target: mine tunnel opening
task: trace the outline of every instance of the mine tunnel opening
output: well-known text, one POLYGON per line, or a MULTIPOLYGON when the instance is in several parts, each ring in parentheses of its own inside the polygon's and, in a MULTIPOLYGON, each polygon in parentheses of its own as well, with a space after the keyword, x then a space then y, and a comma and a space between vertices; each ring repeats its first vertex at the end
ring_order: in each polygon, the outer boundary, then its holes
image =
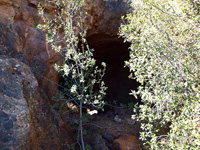
MULTIPOLYGON (((130 72, 128 67, 124 67, 125 65, 125 61, 128 61, 130 57, 129 54, 129 49, 130 45, 129 43, 125 43, 124 44, 123 39, 119 39, 117 36, 113 37, 108 35, 100 34, 97 34, 87 37, 87 42, 88 40, 89 47, 94 49, 94 57, 96 61, 96 65, 100 67, 101 69, 101 63, 104 62, 106 63, 106 70, 105 75, 103 78, 103 80, 108 88, 106 92, 106 97, 105 95, 104 101, 108 103, 110 105, 105 105, 104 108, 105 112, 109 111, 109 110, 114 107, 111 106, 117 106, 117 108, 120 104, 127 105, 131 103, 134 104, 138 103, 141 104, 141 98, 136 99, 133 95, 130 95, 131 90, 137 90, 138 86, 140 85, 136 80, 132 79, 129 78, 130 72)), ((64 87, 65 79, 61 76, 59 83, 62 87, 64 87)), ((59 88, 59 90, 64 92, 63 88, 59 88)))
MULTIPOLYGON (((98 66, 100 66, 101 62, 105 62, 106 64, 106 70, 105 75, 103 79, 105 83, 108 88, 106 92, 107 94, 104 100, 109 103, 116 102, 117 105, 124 104, 128 105, 130 103, 136 104, 137 103, 141 104, 141 100, 140 98, 136 99, 134 96, 130 95, 131 90, 137 90, 138 86, 140 85, 136 80, 132 79, 129 78, 130 72, 128 67, 124 67, 125 65, 125 61, 128 61, 130 57, 129 54, 129 49, 130 45, 129 43, 125 43, 124 44, 123 39, 119 39, 117 36, 115 37, 107 35, 98 34, 90 36, 87 39, 89 46, 95 50, 94 53, 94 57, 96 60, 98 66)), ((106 110, 111 108, 107 106, 104 106, 106 110)))

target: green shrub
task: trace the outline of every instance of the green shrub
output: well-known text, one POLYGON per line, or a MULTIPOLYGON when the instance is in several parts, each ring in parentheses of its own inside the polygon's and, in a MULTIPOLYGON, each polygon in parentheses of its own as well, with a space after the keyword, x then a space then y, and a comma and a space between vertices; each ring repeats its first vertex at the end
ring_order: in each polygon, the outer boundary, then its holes
POLYGON ((45 13, 44 8, 39 5, 38 9, 41 16, 43 20, 44 24, 40 24, 38 27, 43 30, 46 34, 46 42, 50 45, 53 50, 60 53, 61 56, 63 56, 64 63, 61 65, 55 64, 55 68, 60 72, 63 77, 65 81, 64 85, 64 92, 62 98, 67 98, 64 104, 71 102, 76 103, 79 109, 80 116, 78 133, 77 141, 80 145, 80 149, 85 149, 83 137, 83 127, 82 129, 83 117, 84 119, 82 112, 83 104, 91 106, 95 109, 103 107, 104 103, 103 98, 106 94, 105 91, 107 88, 102 80, 103 75, 104 76, 106 64, 102 62, 103 69, 99 69, 96 65, 96 61, 93 57, 93 49, 90 49, 87 43, 86 38, 87 28, 84 22, 85 20, 86 14, 84 14, 82 10, 83 0, 51 0, 46 4, 52 7, 54 11, 51 12, 55 15, 50 17, 45 13), (95 90, 94 89, 95 86, 100 87, 95 90), (80 143, 78 142, 80 138, 80 143))
POLYGON ((126 41, 131 43, 130 50, 130 60, 125 63, 127 65, 132 73, 129 77, 134 77, 137 81, 141 83, 137 91, 131 91, 134 96, 140 95, 143 105, 139 106, 140 112, 139 116, 135 116, 138 120, 143 122, 141 126, 142 130, 141 135, 141 139, 147 144, 149 149, 179 149, 200 149, 200 137, 197 126, 199 121, 200 109, 200 39, 199 8, 200 4, 198 1, 180 0, 141 0, 143 1, 134 2, 135 6, 133 13, 123 17, 123 22, 120 28, 120 36, 125 38, 126 41), (163 127, 167 129, 165 132, 159 130, 163 127))

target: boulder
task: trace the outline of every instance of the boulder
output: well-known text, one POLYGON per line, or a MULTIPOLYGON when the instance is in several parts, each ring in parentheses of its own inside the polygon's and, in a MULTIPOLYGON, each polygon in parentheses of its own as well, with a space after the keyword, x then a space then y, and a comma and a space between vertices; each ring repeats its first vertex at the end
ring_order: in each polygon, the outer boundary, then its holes
MULTIPOLYGON (((54 119, 52 112, 45 93, 38 89, 38 83, 31 70, 27 65, 16 59, 0 56, 0 136, 0 150, 15 149, 26 149, 49 150, 62 149, 62 145, 60 143, 60 135, 61 129, 63 124, 58 120, 54 119)), ((61 131, 65 134, 65 139, 61 139, 67 143, 70 143, 68 138, 69 138, 67 131, 67 126, 65 126, 65 130, 61 131)))

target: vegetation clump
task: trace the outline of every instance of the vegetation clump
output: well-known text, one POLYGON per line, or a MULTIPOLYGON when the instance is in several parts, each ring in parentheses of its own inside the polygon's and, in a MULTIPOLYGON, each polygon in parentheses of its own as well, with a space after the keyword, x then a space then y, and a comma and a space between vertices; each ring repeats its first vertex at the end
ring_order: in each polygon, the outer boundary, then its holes
POLYGON ((123 17, 124 23, 121 24, 120 31, 120 36, 125 38, 126 41, 131 43, 130 50, 130 60, 125 63, 127 65, 132 73, 130 77, 134 78, 141 83, 137 91, 132 91, 132 94, 136 96, 140 95, 143 103, 139 108, 140 112, 138 116, 132 116, 143 122, 141 126, 142 130, 141 135, 141 139, 148 145, 148 149, 179 149, 200 149, 200 137, 198 127, 200 111, 200 31, 199 2, 195 0, 144 0, 137 2, 134 1, 134 12, 123 17), (163 127, 167 129, 165 132, 159 131, 163 127))

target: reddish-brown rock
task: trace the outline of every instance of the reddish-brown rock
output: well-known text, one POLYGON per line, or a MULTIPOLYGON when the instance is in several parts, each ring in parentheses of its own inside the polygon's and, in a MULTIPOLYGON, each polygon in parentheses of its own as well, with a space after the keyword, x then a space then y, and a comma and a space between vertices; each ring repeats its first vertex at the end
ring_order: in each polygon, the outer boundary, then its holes
MULTIPOLYGON (((44 89, 50 99, 56 91, 54 81, 56 84, 59 80, 59 75, 51 72, 55 72, 53 68, 53 64, 57 62, 62 59, 62 58, 48 47, 45 43, 45 37, 43 33, 36 28, 37 24, 41 23, 41 19, 38 14, 37 9, 38 1, 47 9, 47 14, 50 17, 53 11, 51 5, 45 5, 45 0, 0 0, 0 7, 1 11, 0 18, 0 46, 1 50, 0 55, 4 54, 21 60, 27 64, 33 69, 37 67, 38 69, 37 74, 41 75, 40 76, 39 81, 40 86, 44 89), (46 78, 53 81, 50 85, 47 81, 46 78)), ((86 0, 84 6, 84 10, 88 12, 88 17, 86 21, 89 29, 88 32, 88 37, 92 35, 100 34, 105 35, 109 35, 109 38, 103 38, 105 42, 105 40, 118 40, 118 29, 121 22, 121 16, 127 14, 132 9, 130 0, 122 0, 118 1, 114 0, 109 1, 105 0, 86 0)))
MULTIPOLYGON (((53 51, 46 45, 45 40, 45 36, 40 30, 36 29, 37 24, 41 23, 41 19, 38 14, 37 7, 38 1, 32 0, 0 0, 0 7, 1 11, 0 18, 0 49, 1 47, 0 55, 7 55, 18 59, 24 62, 29 65, 33 69, 38 68, 37 73, 39 76, 39 83, 41 87, 47 94, 50 99, 56 92, 55 84, 58 82, 59 78, 58 74, 52 73, 50 72, 55 72, 53 68, 54 63, 60 61, 61 57, 53 51), (47 84, 46 79, 49 79, 55 82, 54 84, 47 84)), ((44 1, 42 0, 39 2, 44 3, 44 1)), ((46 7, 47 9, 51 9, 50 7, 46 7)), ((36 72, 33 73, 36 75, 36 72)))
MULTIPOLYGON (((51 140, 45 140, 46 136, 50 139, 54 136, 57 136, 58 131, 65 130, 65 122, 63 125, 57 126, 51 117, 52 114, 48 111, 49 107, 49 99, 57 92, 56 85, 59 80, 59 76, 53 67, 54 63, 58 62, 63 59, 45 44, 45 35, 39 30, 35 28, 37 24, 41 23, 41 19, 38 14, 37 7, 39 1, 47 10, 47 15, 51 16, 52 7, 44 4, 44 0, 0 0, 0 8, 1 12, 0 17, 0 55, 5 55, 14 58, 18 61, 31 67, 28 71, 37 70, 33 75, 40 75, 37 79, 38 86, 36 91, 30 95, 35 98, 30 97, 28 93, 25 93, 24 97, 27 97, 29 107, 28 108, 30 112, 30 122, 32 125, 31 131, 29 143, 33 145, 33 149, 38 149, 46 146, 48 150, 52 148, 48 147, 51 142, 51 140), (36 93, 39 91, 44 91, 42 95, 48 95, 44 97, 36 93), (43 119, 39 119, 35 116, 39 115, 44 117, 43 119), (57 133, 52 135, 53 130, 57 133)), ((100 40, 96 39, 96 40, 105 42, 106 40, 113 41, 118 41, 117 34, 120 23, 120 17, 131 10, 130 4, 130 0, 118 0, 120 1, 112 0, 86 0, 85 3, 84 8, 88 13, 87 23, 89 28, 88 37, 97 34, 104 35, 100 40)), ((55 145, 59 143, 58 137, 55 137, 52 141, 55 145)), ((7 116, 3 113, 2 111, 2 116, 7 116)), ((33 82, 37 82, 35 78, 33 82)), ((32 84, 31 80, 29 84, 32 84)), ((59 150, 59 147, 55 148, 59 150)))
POLYGON ((115 150, 142 150, 138 140, 136 136, 131 136, 133 135, 124 134, 126 135, 122 135, 118 138, 113 141, 113 145, 112 149, 115 150))

